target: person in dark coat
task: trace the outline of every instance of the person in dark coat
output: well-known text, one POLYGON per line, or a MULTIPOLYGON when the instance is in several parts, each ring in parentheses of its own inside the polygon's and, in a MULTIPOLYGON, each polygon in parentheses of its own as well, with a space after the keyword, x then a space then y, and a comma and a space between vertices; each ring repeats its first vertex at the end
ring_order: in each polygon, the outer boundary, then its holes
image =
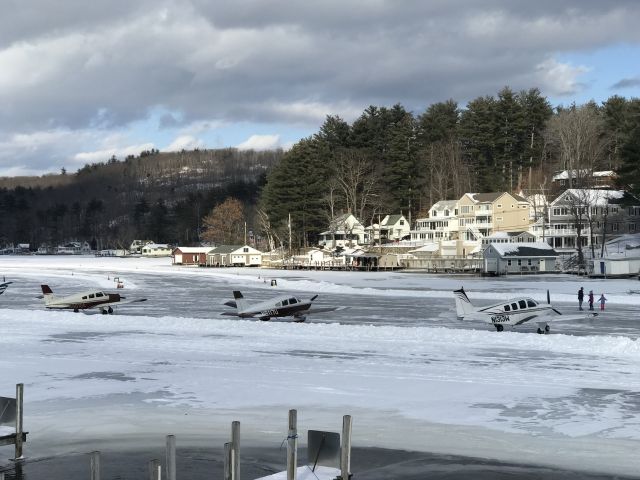
POLYGON ((578 291, 578 298, 579 306, 579 310, 583 310, 583 306, 582 308, 584 297, 584 290, 582 286, 578 291))
POLYGON ((594 309, 594 297, 593 290, 590 290, 588 297, 589 309, 591 311, 595 310, 594 309))

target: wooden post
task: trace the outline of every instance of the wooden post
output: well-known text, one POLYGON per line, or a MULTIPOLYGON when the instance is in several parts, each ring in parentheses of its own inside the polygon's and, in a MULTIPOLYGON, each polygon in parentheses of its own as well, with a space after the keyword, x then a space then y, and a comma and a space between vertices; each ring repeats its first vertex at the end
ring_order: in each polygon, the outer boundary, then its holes
POLYGON ((231 449, 231 480, 240 480, 240 421, 233 421, 232 424, 231 449))
POLYGON ((90 453, 90 476, 91 480, 100 480, 101 469, 100 460, 100 451, 95 451, 90 453))
POLYGON ((232 460, 232 451, 231 444, 232 443, 228 442, 224 444, 224 473, 223 480, 231 480, 231 473, 233 461, 232 460))
POLYGON ((341 480, 349 480, 351 475, 350 470, 351 442, 352 418, 349 414, 343 417, 343 425, 341 443, 341 480))
POLYGON ((296 480, 297 474, 297 445, 298 441, 297 428, 297 410, 293 409, 289 411, 289 418, 287 442, 287 480, 296 480))
POLYGON ((149 461, 148 465, 149 473, 149 480, 161 480, 161 465, 159 460, 158 459, 154 459, 149 461))
POLYGON ((166 440, 166 476, 167 480, 176 480, 176 450, 175 435, 167 435, 166 440))
POLYGON ((23 403, 24 385, 21 383, 16 385, 16 427, 15 450, 15 459, 21 459, 23 455, 23 403))

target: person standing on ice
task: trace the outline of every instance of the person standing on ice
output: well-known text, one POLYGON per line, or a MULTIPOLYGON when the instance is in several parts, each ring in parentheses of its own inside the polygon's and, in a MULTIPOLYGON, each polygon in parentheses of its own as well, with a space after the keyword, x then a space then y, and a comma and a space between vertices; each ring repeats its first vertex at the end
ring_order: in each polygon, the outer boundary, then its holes
POLYGON ((590 290, 588 297, 589 309, 591 311, 595 310, 594 309, 594 297, 593 290, 590 290))
POLYGON ((584 295, 584 290, 582 286, 578 291, 578 298, 579 306, 579 310, 583 310, 582 303, 583 305, 584 295))
POLYGON ((600 310, 605 310, 605 303, 607 300, 603 293, 601 296, 598 301, 600 304, 600 310))

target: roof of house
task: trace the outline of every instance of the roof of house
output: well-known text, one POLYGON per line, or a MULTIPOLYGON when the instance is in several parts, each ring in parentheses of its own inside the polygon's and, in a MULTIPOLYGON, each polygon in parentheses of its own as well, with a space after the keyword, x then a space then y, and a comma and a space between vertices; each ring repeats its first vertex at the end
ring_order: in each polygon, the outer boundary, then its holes
POLYGON ((479 203, 493 202, 505 194, 511 195, 514 199, 520 202, 527 202, 529 201, 519 195, 506 192, 492 192, 488 193, 480 193, 470 194, 472 199, 479 203))
POLYGON ((450 208, 448 209, 454 208, 457 202, 457 200, 443 200, 436 202, 432 207, 432 208, 439 209, 443 209, 450 208))
POLYGON ((244 247, 241 245, 219 245, 207 253, 212 254, 228 254, 240 249, 244 247))
POLYGON ((179 250, 183 253, 206 253, 213 249, 212 247, 181 247, 179 246, 174 249, 174 251, 179 250))
MULTIPOLYGON (((608 170, 606 171, 595 171, 591 173, 592 177, 613 177, 616 175, 614 171, 608 170)), ((565 180, 569 179, 569 171, 565 170, 554 175, 552 180, 555 181, 561 180, 565 180)), ((583 177, 587 175, 587 170, 572 170, 572 177, 579 175, 583 177)))
POLYGON ((395 225, 400 220, 404 218, 404 216, 400 214, 396 214, 392 215, 387 215, 384 220, 380 223, 384 226, 395 225))
POLYGON ((557 257, 558 255, 556 251, 551 246, 544 242, 534 242, 525 244, 519 243, 491 243, 490 247, 494 248, 499 255, 503 257, 557 257))
POLYGON ((587 204, 590 206, 606 206, 607 204, 620 203, 628 194, 621 190, 593 189, 568 189, 559 196, 551 203, 562 202, 567 194, 569 194, 577 200, 577 203, 581 203, 587 204))

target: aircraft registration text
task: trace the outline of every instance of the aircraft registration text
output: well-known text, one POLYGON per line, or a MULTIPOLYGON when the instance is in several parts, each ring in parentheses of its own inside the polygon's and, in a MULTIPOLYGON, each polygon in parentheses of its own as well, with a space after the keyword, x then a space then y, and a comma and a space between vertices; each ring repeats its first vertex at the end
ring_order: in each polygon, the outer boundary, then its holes
POLYGON ((509 321, 509 316, 507 315, 495 315, 490 317, 493 324, 500 323, 508 323, 509 321))

